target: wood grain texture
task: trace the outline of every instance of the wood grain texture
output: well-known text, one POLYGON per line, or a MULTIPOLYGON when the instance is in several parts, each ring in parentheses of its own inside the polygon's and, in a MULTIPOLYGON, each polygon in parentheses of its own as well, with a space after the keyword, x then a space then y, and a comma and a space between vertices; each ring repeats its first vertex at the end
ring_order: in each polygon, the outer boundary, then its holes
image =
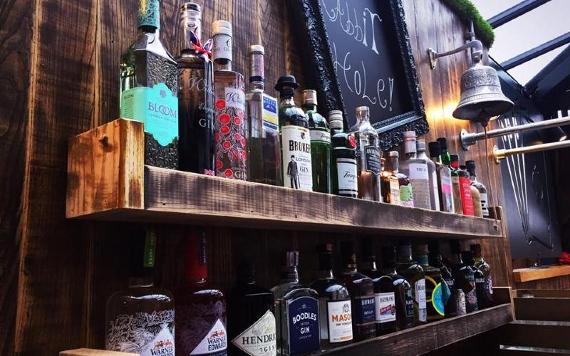
POLYGON ((557 266, 552 266, 537 268, 528 268, 514 269, 513 274, 515 282, 519 283, 537 280, 546 279, 570 275, 570 265, 555 265, 557 266))
POLYGON ((76 349, 63 351, 58 354, 61 356, 135 356, 140 355, 135 353, 118 352, 105 350, 101 350, 84 348, 79 348, 81 349, 76 349))
POLYGON ((570 298, 546 297, 514 297, 514 306, 516 319, 525 320, 554 321, 565 321, 570 322, 570 298))
POLYGON ((567 337, 570 335, 570 323, 566 322, 538 321, 516 320, 496 330, 500 337, 501 345, 516 346, 554 348, 570 350, 570 338, 567 337))

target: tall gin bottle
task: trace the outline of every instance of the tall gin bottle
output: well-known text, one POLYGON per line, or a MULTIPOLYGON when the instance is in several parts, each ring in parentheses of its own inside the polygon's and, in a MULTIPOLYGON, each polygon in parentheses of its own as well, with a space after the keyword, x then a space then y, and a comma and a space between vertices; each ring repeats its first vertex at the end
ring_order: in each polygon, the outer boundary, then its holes
POLYGON ((303 108, 308 120, 311 138, 311 159, 313 179, 313 192, 330 193, 331 189, 330 183, 331 149, 331 139, 328 124, 325 118, 317 112, 317 95, 315 90, 309 89, 303 91, 303 108))
POLYGON ((299 282, 298 269, 297 271, 299 255, 298 251, 286 251, 286 265, 282 273, 281 283, 271 289, 275 297, 275 302, 277 333, 277 341, 278 355, 293 355, 306 354, 320 349, 319 307, 318 294, 314 289, 310 288, 302 287, 299 282))
POLYGON ((428 170, 430 195, 431 209, 439 211, 440 207, 439 190, 437 177, 436 166, 434 162, 430 160, 426 153, 426 144, 424 139, 417 139, 417 158, 425 161, 427 165, 428 170))
POLYGON ((130 352, 146 356, 162 355, 175 356, 174 321, 174 301, 172 295, 167 291, 155 287, 153 281, 153 273, 155 258, 156 237, 153 231, 148 229, 144 240, 137 236, 130 250, 129 260, 131 269, 131 277, 127 289, 113 294, 107 301, 106 310, 106 320, 105 349, 115 351, 130 352))
POLYGON ((179 157, 178 143, 179 139, 178 114, 178 75, 176 62, 160 41, 159 34, 160 23, 159 0, 140 0, 138 17, 139 37, 121 57, 120 68, 120 111, 121 117, 135 120, 144 123, 145 143, 145 164, 166 168, 177 169, 179 157))
POLYGON ((294 94, 294 89, 298 87, 295 77, 291 75, 287 75, 279 78, 277 83, 275 89, 280 92, 279 115, 279 123, 281 134, 281 148, 283 168, 283 179, 285 187, 307 191, 312 191, 313 187, 312 174, 311 142, 310 133, 308 126, 308 121, 302 109, 296 106, 293 98, 294 94))
POLYGON ((405 159, 400 162, 400 171, 408 176, 413 190, 414 207, 424 208, 425 209, 431 209, 431 199, 429 173, 427 163, 428 160, 419 158, 417 156, 416 135, 414 131, 406 131, 404 134, 404 145, 405 159))
POLYGON ((250 62, 250 78, 249 76, 250 89, 246 96, 248 112, 249 146, 249 154, 248 158, 249 172, 248 176, 250 181, 275 185, 282 185, 282 167, 279 136, 279 128, 277 108, 277 100, 264 92, 264 47, 261 45, 251 45, 249 50, 250 62))
POLYGON ((178 102, 179 106, 180 160, 180 169, 187 171, 209 175, 214 175, 214 134, 213 130, 214 108, 213 73, 213 65, 206 51, 200 44, 202 16, 200 6, 192 1, 182 4, 180 22, 183 39, 180 55, 177 59, 179 74, 179 95, 178 102))
POLYGON ((362 199, 378 201, 382 201, 380 183, 381 161, 381 155, 379 147, 379 141, 377 132, 370 123, 369 111, 369 107, 365 106, 356 107, 356 114, 357 122, 350 130, 355 136, 357 141, 358 185, 358 197, 362 199))
POLYGON ((351 302, 349 293, 346 287, 336 280, 333 273, 333 255, 332 244, 318 245, 319 274, 319 278, 310 285, 319 294, 319 318, 321 345, 323 349, 339 346, 350 342, 353 338, 352 323, 351 302))
POLYGON ((215 103, 214 135, 215 147, 215 172, 217 176, 241 180, 247 180, 247 142, 248 138, 247 121, 245 117, 245 87, 243 74, 232 71, 232 26, 228 21, 218 20, 213 23, 213 44, 215 103))
POLYGON ((358 194, 357 175, 356 148, 356 141, 353 135, 345 133, 343 129, 343 122, 342 111, 338 110, 333 110, 329 112, 329 120, 332 138, 332 144, 331 179, 332 193, 343 196, 356 198, 358 194))
POLYGON ((482 183, 477 180, 476 172, 476 166, 475 161, 469 159, 466 163, 466 167, 469 174, 470 175, 471 185, 477 189, 479 193, 480 198, 481 210, 483 217, 490 217, 488 206, 488 197, 487 188, 482 183))
POLYGON ((451 178, 451 172, 450 168, 442 163, 441 156, 441 148, 439 142, 435 141, 429 143, 430 156, 435 165, 437 177, 437 181, 440 205, 441 210, 447 212, 454 212, 454 206, 452 185, 451 178))
POLYGON ((403 244, 398 247, 398 263, 397 267, 398 273, 405 277, 407 281, 411 284, 414 302, 414 317, 416 326, 427 322, 426 292, 425 283, 425 273, 422 267, 417 262, 412 260, 412 252, 410 244, 403 244))

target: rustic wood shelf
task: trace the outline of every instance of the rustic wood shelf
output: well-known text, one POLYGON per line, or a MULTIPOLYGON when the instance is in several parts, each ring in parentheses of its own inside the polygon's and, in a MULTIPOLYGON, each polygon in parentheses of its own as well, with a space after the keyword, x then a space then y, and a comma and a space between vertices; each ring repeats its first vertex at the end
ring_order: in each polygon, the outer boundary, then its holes
POLYGON ((532 268, 513 269, 513 275, 515 282, 519 283, 537 280, 552 278, 570 275, 570 265, 554 265, 550 266, 532 268))
POLYGON ((99 220, 186 224, 208 224, 270 229, 316 230, 324 231, 384 234, 413 237, 481 238, 502 237, 499 221, 415 208, 410 208, 319 193, 298 191, 287 188, 233 180, 147 166, 143 166, 142 139, 142 125, 136 122, 119 119, 73 138, 70 144, 68 166, 67 217, 72 218, 99 220))

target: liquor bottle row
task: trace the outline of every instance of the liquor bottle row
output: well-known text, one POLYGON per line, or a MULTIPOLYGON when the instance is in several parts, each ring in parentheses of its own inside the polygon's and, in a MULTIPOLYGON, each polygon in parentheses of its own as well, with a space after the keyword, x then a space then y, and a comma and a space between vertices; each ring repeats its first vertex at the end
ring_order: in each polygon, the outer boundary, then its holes
POLYGON ((303 355, 340 346, 449 317, 461 315, 492 306, 493 302, 491 270, 482 257, 480 244, 463 249, 457 241, 442 246, 437 242, 412 244, 404 242, 396 246, 383 246, 381 250, 381 269, 377 267, 374 249, 370 240, 362 240, 362 263, 357 263, 353 241, 341 241, 342 268, 335 276, 333 244, 317 245, 318 263, 318 278, 307 286, 299 282, 299 251, 286 251, 280 282, 270 290, 256 283, 254 261, 243 259, 237 267, 235 286, 225 294, 207 282, 206 239, 202 233, 189 237, 185 258, 185 278, 173 294, 153 286, 152 271, 154 266, 156 235, 149 229, 143 243, 132 249, 132 277, 128 289, 112 295, 107 302, 106 321, 106 348, 110 350, 139 353, 143 356, 160 355, 222 355, 303 355), (451 247, 446 255, 442 254, 443 246, 451 247))
POLYGON ((469 175, 458 164, 457 156, 449 155, 445 138, 429 144, 431 160, 427 157, 425 141, 417 140, 414 131, 404 133, 404 158, 398 163, 398 151, 387 152, 387 158, 382 158, 377 131, 370 124, 369 107, 356 107, 356 125, 345 129, 342 111, 333 110, 328 113, 328 120, 318 113, 316 90, 304 90, 302 109, 294 102, 294 92, 299 85, 292 75, 281 76, 274 87, 280 94, 279 102, 264 92, 264 46, 250 45, 249 92, 245 93, 244 75, 232 70, 232 26, 228 21, 218 20, 212 24, 212 39, 203 44, 200 40, 202 31, 202 15, 200 6, 192 2, 185 2, 180 9, 180 24, 183 37, 181 51, 175 60, 161 44, 159 37, 159 0, 145 0, 140 3, 139 19, 140 37, 121 58, 121 117, 143 122, 145 130, 145 163, 162 167, 306 190, 477 216, 488 216, 486 188, 474 179, 475 164, 468 160, 469 175))

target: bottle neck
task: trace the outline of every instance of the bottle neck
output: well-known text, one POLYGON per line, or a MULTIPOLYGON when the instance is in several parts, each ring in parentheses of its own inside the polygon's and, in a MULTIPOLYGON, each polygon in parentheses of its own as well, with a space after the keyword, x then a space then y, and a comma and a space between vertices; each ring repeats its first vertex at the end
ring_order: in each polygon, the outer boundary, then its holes
POLYGON ((365 262, 364 262, 362 266, 362 270, 369 271, 377 271, 377 266, 376 261, 370 260, 365 262))
POLYGON ((448 152, 446 151, 442 151, 441 156, 440 155, 442 163, 448 166, 450 166, 451 162, 451 158, 448 152))
POLYGON ((334 274, 332 268, 330 269, 321 269, 319 272, 319 278, 322 279, 334 279, 334 274))
POLYGON ((429 265, 429 260, 428 255, 418 255, 417 258, 417 263, 423 266, 425 266, 429 265))
POLYGON ((293 96, 288 96, 290 95, 283 96, 283 94, 280 98, 280 106, 295 106, 295 104, 293 96))
POLYGON ((232 71, 232 61, 228 59, 215 59, 214 62, 214 70, 217 71, 232 71))
POLYGON ((316 104, 303 104, 302 108, 306 111, 316 111, 317 107, 316 104))
POLYGON ((260 52, 250 52, 250 76, 249 80, 250 84, 250 91, 264 91, 264 54, 260 52))
POLYGON ((286 282, 288 283, 292 282, 297 283, 299 282, 299 277, 298 273, 297 266, 288 266, 282 273, 282 282, 286 282))
POLYGON ((436 157, 431 157, 432 161, 437 164, 441 164, 440 165, 442 164, 441 156, 434 156, 436 157))

